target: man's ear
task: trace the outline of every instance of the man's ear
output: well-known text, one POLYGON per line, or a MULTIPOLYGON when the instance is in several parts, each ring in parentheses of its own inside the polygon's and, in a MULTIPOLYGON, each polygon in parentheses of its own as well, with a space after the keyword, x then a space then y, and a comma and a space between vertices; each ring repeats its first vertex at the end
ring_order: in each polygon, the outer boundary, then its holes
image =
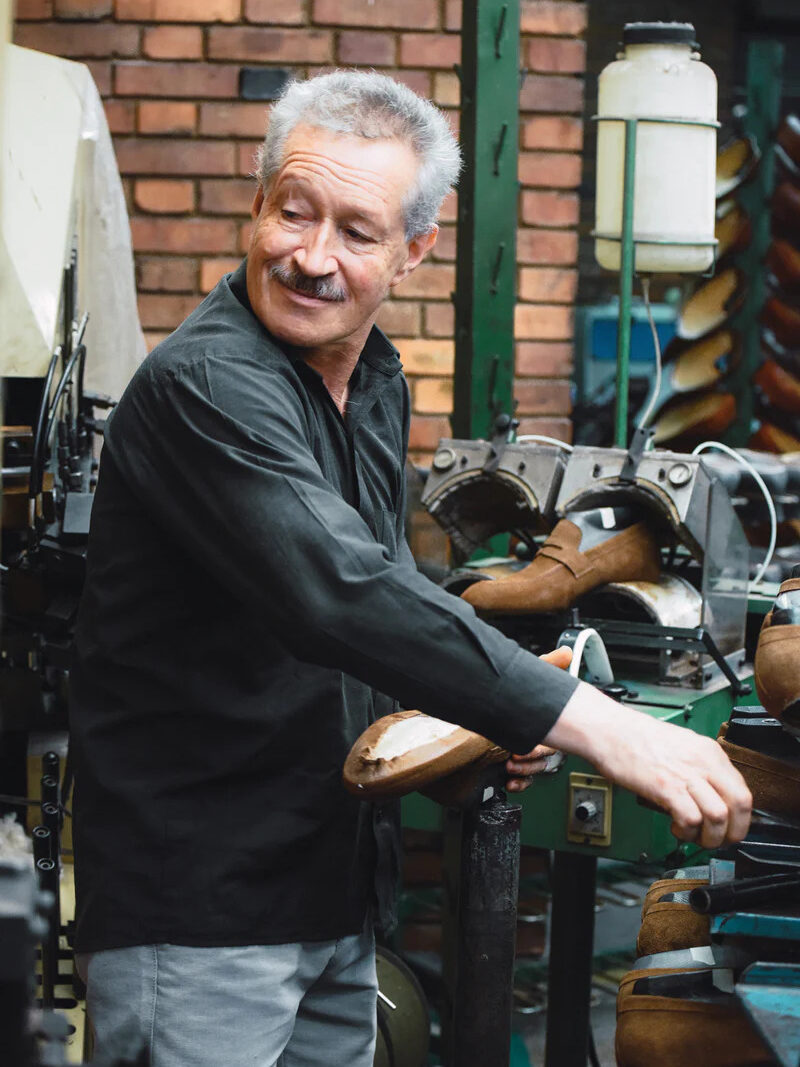
POLYGON ((438 225, 435 225, 430 232, 413 237, 408 243, 408 256, 390 283, 390 287, 394 287, 407 277, 419 264, 433 247, 435 245, 439 230, 438 225))
POLYGON ((251 207, 251 217, 255 220, 259 215, 264 199, 264 193, 262 187, 259 185, 251 207))

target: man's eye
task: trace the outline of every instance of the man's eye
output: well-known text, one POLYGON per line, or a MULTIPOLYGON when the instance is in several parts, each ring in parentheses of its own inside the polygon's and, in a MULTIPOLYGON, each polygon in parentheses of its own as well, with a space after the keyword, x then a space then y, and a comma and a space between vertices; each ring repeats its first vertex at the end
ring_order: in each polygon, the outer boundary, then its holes
POLYGON ((283 218, 287 219, 289 221, 294 221, 300 219, 301 217, 299 213, 288 209, 283 208, 281 212, 283 218))
POLYGON ((351 227, 345 229, 346 235, 357 242, 366 243, 370 243, 373 239, 365 234, 351 227))

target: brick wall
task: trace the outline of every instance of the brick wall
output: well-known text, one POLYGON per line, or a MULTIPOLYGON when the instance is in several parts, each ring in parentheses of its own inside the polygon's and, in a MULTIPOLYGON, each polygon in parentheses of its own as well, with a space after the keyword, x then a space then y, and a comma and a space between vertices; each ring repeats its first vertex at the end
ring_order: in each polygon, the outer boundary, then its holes
MULTIPOLYGON (((240 67, 271 64, 304 76, 338 65, 372 67, 391 74, 442 105, 457 127, 460 0, 18 0, 15 43, 88 63, 103 97, 129 205, 136 260, 141 321, 151 346, 173 329, 226 272, 234 267, 247 248, 254 152, 263 134, 266 105, 239 99, 240 67)), ((569 376, 572 364, 573 306, 576 291, 583 90, 587 4, 578 0, 522 0, 522 66, 528 71, 520 92, 519 302, 516 313, 518 414, 524 431, 569 437, 569 376)), ((411 382, 415 411, 411 447, 415 459, 426 463, 440 436, 448 434, 452 394, 455 201, 445 204, 439 240, 432 257, 400 286, 381 312, 379 322, 397 344, 411 382)))

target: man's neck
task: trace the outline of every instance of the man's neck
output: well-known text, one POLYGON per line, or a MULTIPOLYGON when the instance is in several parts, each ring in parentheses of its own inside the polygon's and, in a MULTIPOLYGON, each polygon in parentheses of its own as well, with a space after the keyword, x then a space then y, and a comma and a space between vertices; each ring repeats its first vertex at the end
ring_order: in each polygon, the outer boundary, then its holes
POLYGON ((305 362, 320 374, 324 384, 340 413, 344 415, 349 393, 349 383, 358 361, 365 342, 371 328, 371 324, 360 341, 348 340, 339 344, 326 345, 304 350, 301 354, 305 362))

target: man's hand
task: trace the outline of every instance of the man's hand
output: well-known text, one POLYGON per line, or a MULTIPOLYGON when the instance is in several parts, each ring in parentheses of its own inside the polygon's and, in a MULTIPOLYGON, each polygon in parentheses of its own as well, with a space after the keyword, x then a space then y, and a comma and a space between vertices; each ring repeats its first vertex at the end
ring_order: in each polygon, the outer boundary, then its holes
MULTIPOLYGON (((509 775, 506 787, 508 791, 523 791, 529 787, 534 776, 546 769, 548 757, 554 755, 557 750, 545 745, 538 745, 527 754, 514 754, 506 763, 506 769, 509 775)), ((562 669, 568 669, 572 659, 572 650, 564 645, 554 651, 544 654, 540 658, 562 669)))
POLYGON ((581 682, 544 741, 589 761, 606 777, 668 811, 673 818, 672 831, 680 839, 696 841, 705 848, 711 849, 743 839, 749 827, 752 798, 741 776, 715 741, 684 728, 659 721, 614 701, 587 684, 581 682))

